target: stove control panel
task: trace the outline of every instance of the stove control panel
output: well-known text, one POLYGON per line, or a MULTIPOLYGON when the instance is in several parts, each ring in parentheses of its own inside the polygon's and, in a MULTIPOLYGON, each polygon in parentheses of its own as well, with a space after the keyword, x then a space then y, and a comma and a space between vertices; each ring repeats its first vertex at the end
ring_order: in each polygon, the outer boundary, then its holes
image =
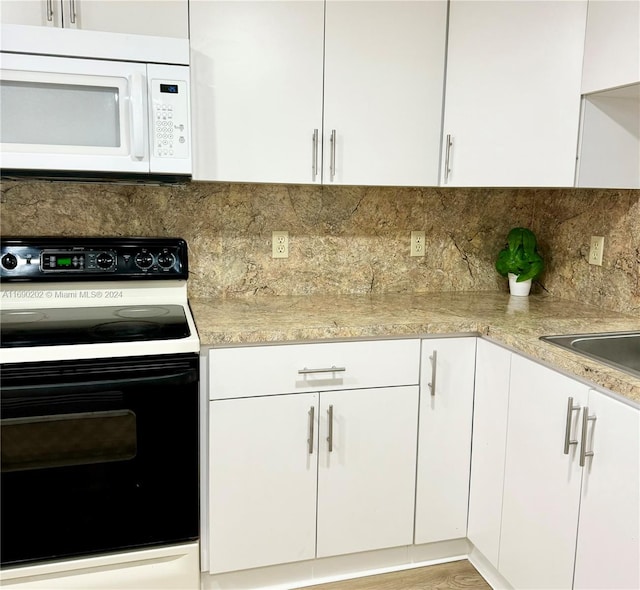
POLYGON ((34 238, 1 238, 0 243, 0 278, 4 281, 89 280, 130 279, 186 279, 188 275, 187 246, 184 240, 177 238, 34 238))

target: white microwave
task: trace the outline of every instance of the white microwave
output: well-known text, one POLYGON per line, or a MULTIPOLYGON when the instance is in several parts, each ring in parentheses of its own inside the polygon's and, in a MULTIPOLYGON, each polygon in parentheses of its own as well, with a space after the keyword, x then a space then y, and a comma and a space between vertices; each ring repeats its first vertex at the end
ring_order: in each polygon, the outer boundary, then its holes
POLYGON ((161 180, 174 181, 190 177, 192 169, 191 148, 189 66, 127 61, 36 55, 2 52, 0 66, 0 159, 3 176, 21 175, 69 177, 136 178, 153 176, 161 180))

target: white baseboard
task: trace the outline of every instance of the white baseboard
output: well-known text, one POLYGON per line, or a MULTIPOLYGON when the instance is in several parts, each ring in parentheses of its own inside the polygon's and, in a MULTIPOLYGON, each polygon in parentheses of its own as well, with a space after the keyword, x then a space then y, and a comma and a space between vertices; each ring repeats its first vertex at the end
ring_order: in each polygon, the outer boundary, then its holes
POLYGON ((465 559, 472 547, 467 538, 422 545, 414 545, 300 562, 213 575, 202 572, 202 590, 289 590, 317 584, 326 583, 391 572, 465 559))
POLYGON ((467 558, 470 562, 480 574, 494 590, 513 590, 513 588, 502 575, 501 575, 490 561, 472 545, 467 556, 467 558))

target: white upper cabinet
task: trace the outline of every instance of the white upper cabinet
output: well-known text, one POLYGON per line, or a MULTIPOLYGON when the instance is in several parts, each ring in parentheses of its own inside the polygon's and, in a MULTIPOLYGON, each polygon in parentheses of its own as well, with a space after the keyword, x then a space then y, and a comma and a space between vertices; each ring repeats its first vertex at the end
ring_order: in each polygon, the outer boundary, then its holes
POLYGON ((39 26, 48 26, 108 32, 148 35, 188 39, 189 35, 188 26, 188 0, 129 0, 125 1, 97 0, 1 0, 0 5, 1 14, 0 19, 3 24, 15 24, 39 26))
POLYGON ((444 128, 442 185, 454 186, 573 186, 579 121, 581 73, 587 5, 586 0, 548 2, 511 0, 485 1, 451 0, 450 9, 444 128))
POLYGON ((582 93, 587 94, 640 82, 640 0, 589 0, 585 42, 582 87, 582 93))
POLYGON ((356 2, 301 0, 262 2, 213 1, 191 3, 191 29, 194 136, 194 180, 379 185, 437 185, 438 175, 446 26, 446 1, 421 0, 417 2, 394 0, 356 2))
POLYGON ((583 101, 581 137, 577 172, 577 186, 607 188, 640 188, 640 0, 623 0, 617 1, 589 0, 582 84, 583 101))
POLYGON ((446 29, 446 1, 393 1, 345 2, 341 0, 326 0, 323 161, 323 180, 324 184, 407 185, 437 185, 440 146, 446 29))
POLYGON ((583 97, 582 127, 577 174, 577 186, 597 188, 640 188, 640 83, 607 91, 595 93, 583 97))
MULTIPOLYGON (((191 2, 191 44, 194 180, 307 183, 320 181, 320 170, 314 175, 312 167, 322 128, 323 23, 324 3, 316 0, 235 2, 234 1, 191 2), (314 146, 314 129, 318 134, 318 143, 314 146)), ((320 166, 321 151, 317 152, 317 161, 320 166)))

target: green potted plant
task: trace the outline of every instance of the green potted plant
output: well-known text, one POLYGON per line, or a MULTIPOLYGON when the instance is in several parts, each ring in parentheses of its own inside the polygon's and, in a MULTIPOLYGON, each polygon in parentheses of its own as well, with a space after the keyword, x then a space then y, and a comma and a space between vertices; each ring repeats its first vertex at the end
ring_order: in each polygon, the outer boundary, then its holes
POLYGON ((511 229, 507 237, 507 244, 498 254, 495 265, 496 269, 501 275, 509 278, 510 291, 512 295, 527 296, 530 290, 532 281, 540 275, 544 268, 544 262, 537 249, 537 241, 533 232, 527 228, 518 227, 511 229))

